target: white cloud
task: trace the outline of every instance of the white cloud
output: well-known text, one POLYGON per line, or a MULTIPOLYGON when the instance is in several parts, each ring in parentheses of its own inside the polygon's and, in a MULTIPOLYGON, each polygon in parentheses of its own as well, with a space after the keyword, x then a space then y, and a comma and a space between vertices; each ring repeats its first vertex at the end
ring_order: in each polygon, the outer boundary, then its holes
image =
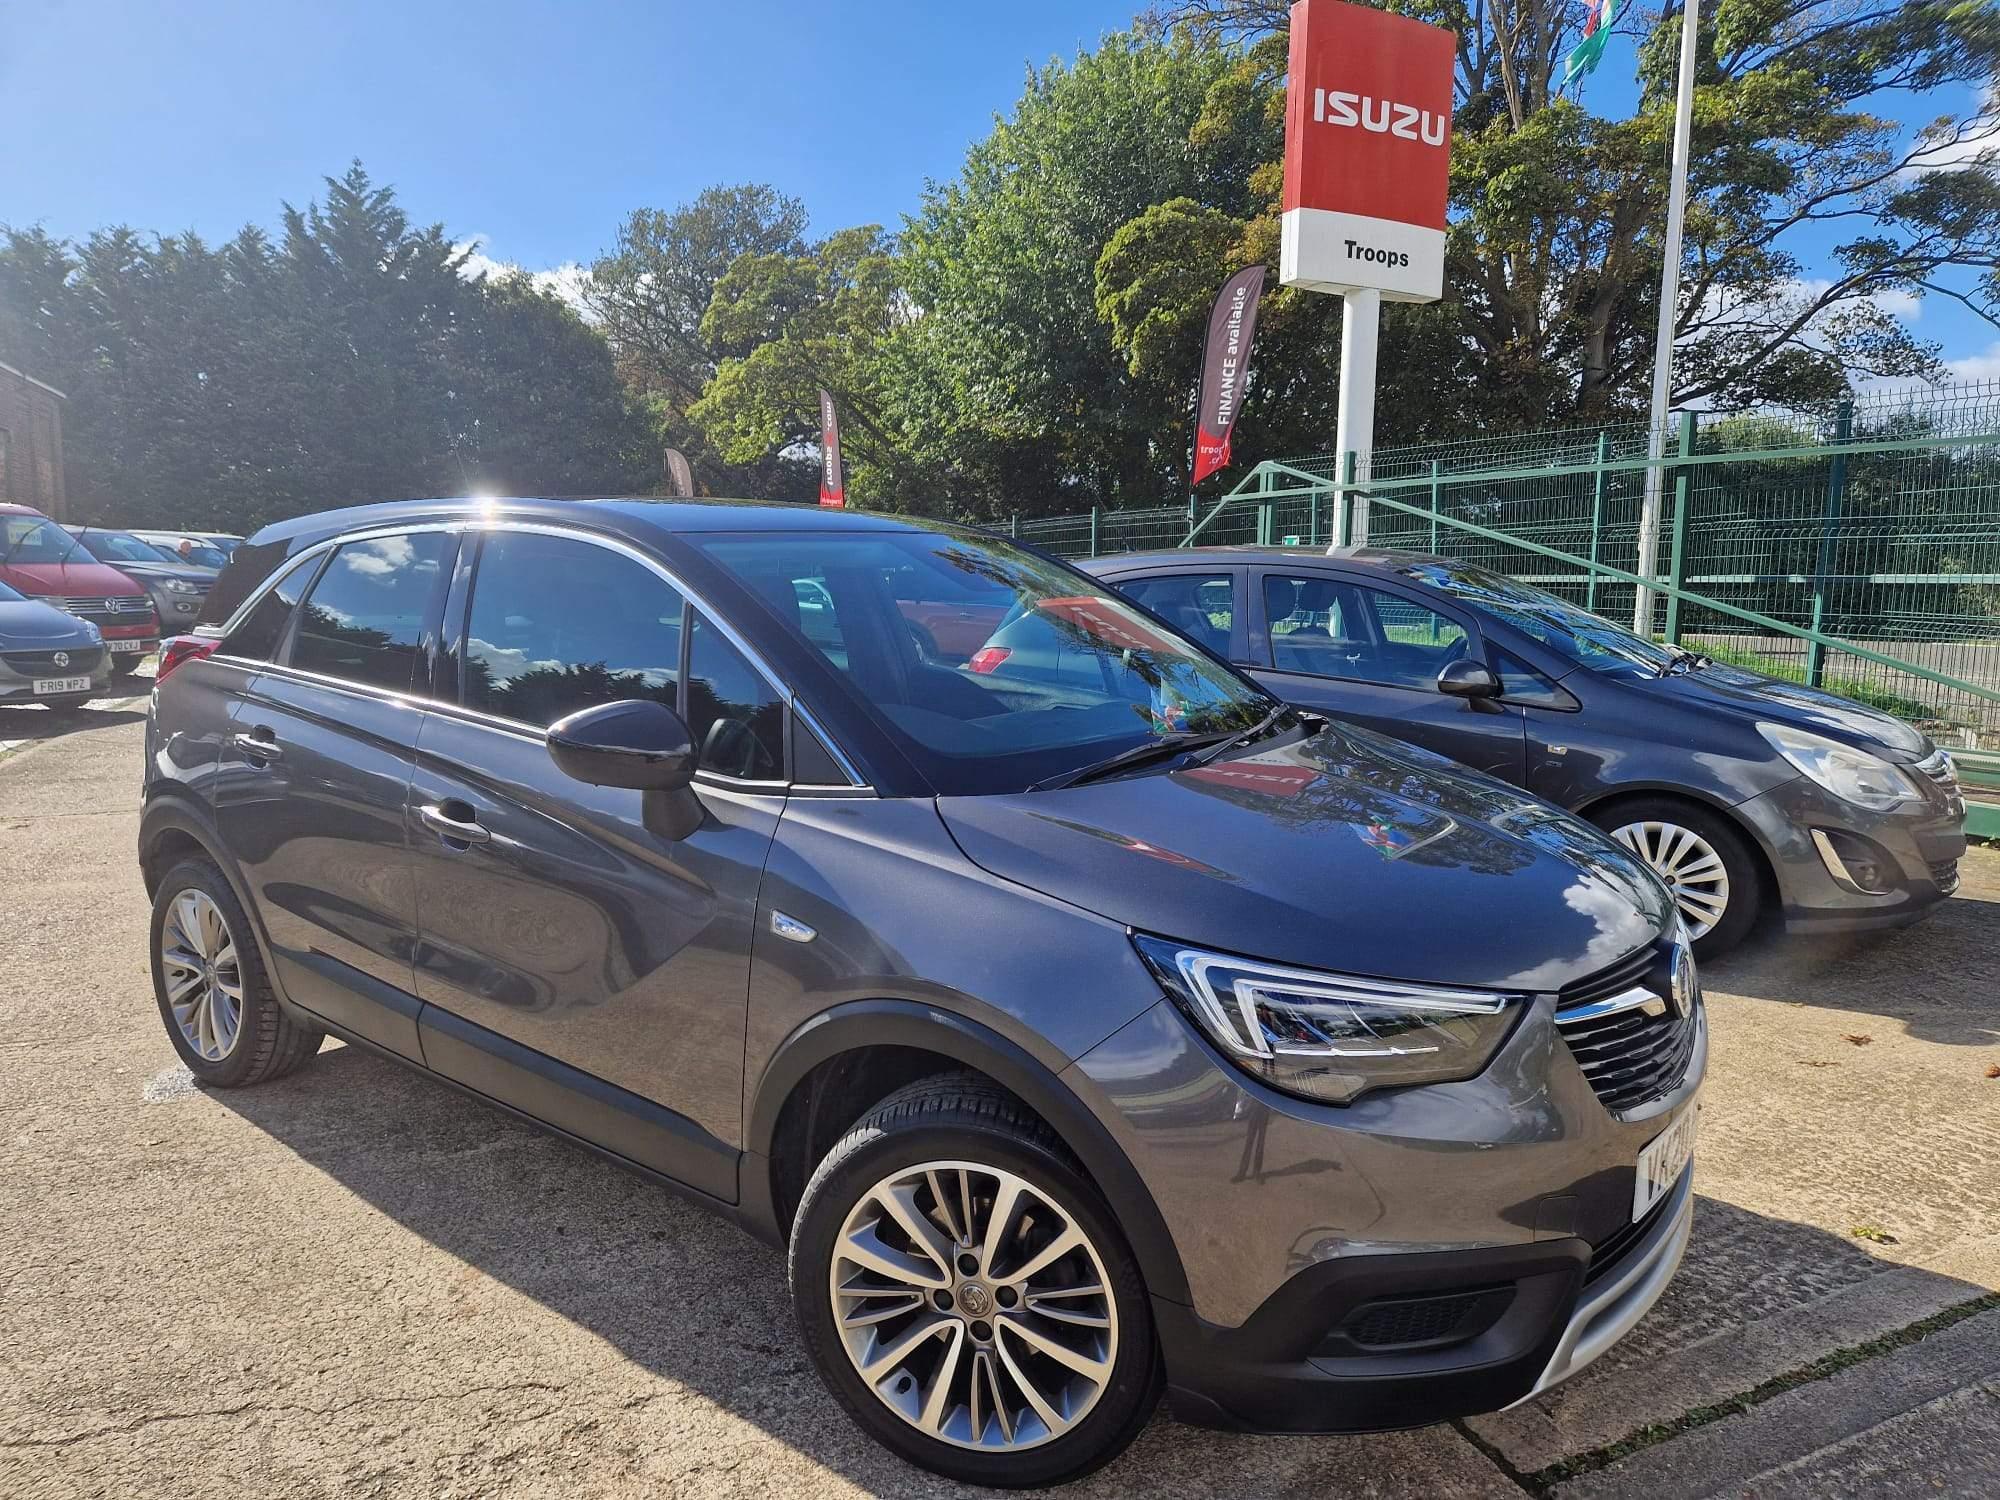
POLYGON ((590 276, 587 268, 572 260, 551 268, 532 271, 516 263, 499 259, 486 253, 487 237, 476 235, 455 245, 456 250, 470 252, 461 264, 461 274, 470 280, 483 275, 495 280, 524 276, 537 288, 554 294, 583 316, 589 315, 583 301, 583 292, 590 276))
POLYGON ((1968 118, 1942 130, 1928 128, 1919 134, 1912 146, 1919 147, 1904 175, 1911 176, 1930 171, 1955 169, 1982 163, 2000 167, 2000 88, 1989 84, 1981 93, 1977 106, 1968 118))

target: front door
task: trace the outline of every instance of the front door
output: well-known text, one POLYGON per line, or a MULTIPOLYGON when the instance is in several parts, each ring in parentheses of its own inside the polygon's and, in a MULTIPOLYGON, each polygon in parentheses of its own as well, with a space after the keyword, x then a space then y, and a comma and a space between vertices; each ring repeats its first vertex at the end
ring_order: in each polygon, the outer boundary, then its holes
POLYGON ((416 962, 426 1056, 439 1071, 727 1201, 735 1201, 749 956, 762 869, 784 801, 784 706, 774 687, 651 565, 620 548, 579 536, 497 528, 486 533, 467 583, 462 631, 452 624, 455 691, 422 724, 409 800, 421 937, 416 962), (702 749, 702 826, 679 841, 651 831, 644 793, 573 782, 546 752, 546 726, 582 708, 627 698, 655 698, 681 710, 702 749))
POLYGON ((1439 693, 1436 675, 1445 664, 1468 654, 1477 658, 1482 647, 1468 625, 1399 590, 1384 589, 1332 574, 1272 569, 1261 572, 1255 587, 1260 607, 1258 640, 1253 644, 1252 675, 1282 698, 1416 744, 1518 785, 1525 777, 1525 730, 1522 709, 1489 700, 1467 700, 1439 693))
POLYGON ((342 1027, 413 1059, 420 1058, 412 970, 415 941, 415 888, 403 807, 423 708, 417 698, 425 632, 437 606, 454 539, 448 532, 428 531, 360 539, 340 546, 314 580, 310 559, 285 576, 239 633, 264 632, 275 645, 274 661, 256 673, 236 705, 219 761, 214 803, 224 845, 235 853, 271 944, 278 981, 291 1000, 342 1027), (293 602, 310 579, 302 608, 293 602))

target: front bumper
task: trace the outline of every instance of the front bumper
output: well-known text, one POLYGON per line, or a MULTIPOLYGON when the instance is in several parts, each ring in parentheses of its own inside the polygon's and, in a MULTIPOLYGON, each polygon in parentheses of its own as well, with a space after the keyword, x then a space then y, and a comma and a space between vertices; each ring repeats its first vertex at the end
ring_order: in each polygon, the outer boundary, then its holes
POLYGON ((1153 1300, 1174 1410, 1191 1421, 1246 1430, 1313 1432, 1399 1428, 1504 1407, 1569 1376, 1625 1334, 1670 1280, 1685 1244, 1692 1193, 1688 1175, 1635 1228, 1630 1217, 1638 1153, 1696 1101, 1707 1057, 1706 1015, 1697 1011, 1691 1052, 1678 1086, 1621 1118, 1600 1101, 1554 1022, 1555 997, 1541 996, 1479 1078, 1368 1095, 1343 1108, 1315 1105, 1267 1090, 1213 1053, 1169 1002, 1140 1016, 1071 1067, 1115 1107, 1106 1122, 1153 1195, 1183 1268, 1193 1305, 1153 1300))
POLYGON ((1737 812, 1756 833, 1776 875, 1786 926, 1794 932, 1861 930, 1900 926, 1919 919, 1957 889, 1958 863, 1965 850, 1963 800, 1939 788, 1927 788, 1926 800, 1886 813, 1870 813, 1834 796, 1802 776, 1739 805, 1737 812), (1861 888, 1837 867, 1842 854, 1871 861, 1875 865, 1874 889, 1861 888))

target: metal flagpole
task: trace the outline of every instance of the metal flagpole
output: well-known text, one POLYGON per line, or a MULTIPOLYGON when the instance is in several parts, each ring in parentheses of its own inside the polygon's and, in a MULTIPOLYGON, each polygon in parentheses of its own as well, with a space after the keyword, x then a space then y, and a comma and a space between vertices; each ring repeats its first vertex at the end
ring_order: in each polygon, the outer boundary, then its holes
MULTIPOLYGON (((1653 461, 1646 470, 1639 534, 1636 573, 1650 579, 1656 574, 1664 470, 1658 461, 1663 456, 1671 390, 1673 351, 1679 287, 1687 172, 1690 147, 1692 101, 1699 22, 1699 0, 1684 0, 1664 261, 1652 387, 1648 457, 1653 461)), ((1652 637, 1653 590, 1642 586, 1636 592, 1633 629, 1642 637, 1652 637)))
MULTIPOLYGON (((1368 288, 1344 292, 1339 378, 1336 445, 1344 463, 1348 454, 1354 455, 1353 478, 1365 484, 1371 471, 1381 290, 1368 288)), ((1351 542, 1360 546, 1367 542, 1367 510, 1365 497, 1342 497, 1353 522, 1351 542)), ((1337 539, 1329 551, 1340 545, 1337 539)))

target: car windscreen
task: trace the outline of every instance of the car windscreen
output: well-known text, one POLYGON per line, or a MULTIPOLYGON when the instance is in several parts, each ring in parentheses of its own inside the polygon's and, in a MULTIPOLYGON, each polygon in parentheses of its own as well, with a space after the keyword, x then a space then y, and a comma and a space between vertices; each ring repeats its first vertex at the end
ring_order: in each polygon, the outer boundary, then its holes
POLYGON ((1416 562, 1397 569, 1405 577, 1435 587, 1480 612, 1520 630, 1568 661, 1609 676, 1638 678, 1656 676, 1675 659, 1672 652, 1617 625, 1546 592, 1472 565, 1416 562))
POLYGON ((1079 770, 1152 739, 1250 729, 1278 706, 1254 684, 1093 579, 995 538, 965 532, 887 531, 692 535, 686 539, 742 582, 827 662, 938 790, 949 795, 1011 792, 1079 770), (962 653, 943 645, 935 625, 944 613, 975 631, 976 648, 962 653))
POLYGON ((109 531, 85 530, 77 534, 86 550, 99 560, 110 563, 129 562, 155 565, 179 559, 172 558, 163 550, 127 533, 109 531))
POLYGON ((72 536, 54 523, 41 516, 8 515, 0 518, 0 563, 35 564, 54 564, 82 550, 72 536))

